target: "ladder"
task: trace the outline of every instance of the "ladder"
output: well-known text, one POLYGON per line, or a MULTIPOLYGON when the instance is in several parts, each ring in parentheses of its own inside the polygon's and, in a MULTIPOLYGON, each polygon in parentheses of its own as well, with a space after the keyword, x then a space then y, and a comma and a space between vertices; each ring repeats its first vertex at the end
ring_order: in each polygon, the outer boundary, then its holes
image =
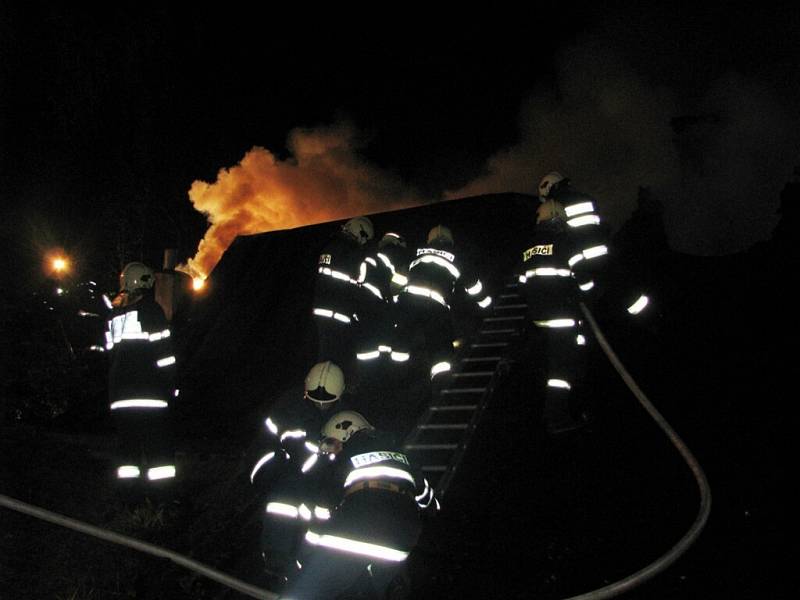
POLYGON ((527 306, 518 291, 518 282, 505 283, 503 291, 495 300, 491 314, 483 318, 475 332, 458 349, 453 370, 444 376, 446 383, 435 391, 430 404, 421 414, 404 442, 404 450, 411 460, 420 467, 439 498, 443 498, 459 466, 474 432, 500 378, 502 361, 511 345, 523 329, 527 306))

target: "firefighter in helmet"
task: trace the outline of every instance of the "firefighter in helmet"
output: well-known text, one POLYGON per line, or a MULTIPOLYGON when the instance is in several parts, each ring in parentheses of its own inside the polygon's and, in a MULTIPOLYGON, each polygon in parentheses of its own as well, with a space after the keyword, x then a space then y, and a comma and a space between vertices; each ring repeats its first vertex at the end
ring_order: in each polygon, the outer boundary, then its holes
POLYGON ((132 262, 125 266, 120 276, 120 292, 115 298, 107 323, 106 348, 110 355, 108 388, 111 414, 121 438, 121 447, 114 473, 120 482, 141 482, 151 489, 175 478, 176 472, 168 415, 169 404, 178 394, 175 384, 176 357, 174 353, 170 327, 163 310, 154 297, 155 272, 142 262, 132 262))
POLYGON ((325 469, 327 482, 322 490, 332 508, 330 520, 310 522, 305 537, 305 550, 301 557, 302 568, 283 597, 294 599, 332 600, 366 579, 378 598, 386 597, 386 591, 416 544, 421 530, 421 511, 434 513, 439 507, 432 488, 394 441, 394 437, 374 428, 359 412, 341 411, 333 415, 322 428, 319 468, 325 469))
POLYGON ((307 474, 317 460, 319 436, 322 426, 332 413, 333 407, 350 406, 351 402, 345 392, 345 377, 339 366, 330 361, 322 361, 312 366, 306 375, 302 391, 292 386, 274 401, 264 422, 264 428, 252 455, 249 477, 252 484, 265 501, 262 519, 261 549, 266 571, 276 585, 282 585, 293 570, 298 545, 305 525, 312 520, 327 517, 327 511, 315 506, 309 499, 313 497, 313 480, 307 474))
POLYGON ((362 296, 365 292, 359 285, 359 275, 367 244, 374 237, 374 226, 368 217, 360 216, 348 220, 326 245, 319 255, 312 313, 317 326, 319 348, 317 360, 333 360, 348 374, 353 360, 353 348, 354 326, 362 296))
POLYGON ((609 290, 608 281, 612 275, 609 259, 608 232, 597 210, 596 201, 590 196, 573 188, 569 179, 554 171, 544 176, 538 185, 540 203, 555 200, 564 208, 564 220, 569 230, 577 251, 573 258, 571 267, 583 300, 589 302, 593 301, 605 293, 612 292, 615 297, 612 302, 624 308, 626 313, 640 319, 651 300, 649 294, 644 291, 641 285, 628 285, 621 289, 609 290))
POLYGON ((395 350, 395 326, 397 319, 395 297, 407 283, 408 251, 405 237, 391 231, 382 237, 374 251, 368 253, 361 266, 358 283, 366 293, 362 294, 356 345, 356 360, 359 376, 359 389, 364 390, 378 385, 383 388, 394 388, 399 385, 409 354, 395 350))
POLYGON ((482 309, 486 309, 493 301, 483 284, 457 256, 453 234, 448 227, 437 225, 429 231, 426 244, 415 251, 408 268, 408 281, 398 296, 399 313, 401 317, 398 327, 397 351, 410 355, 415 332, 421 330, 424 335, 430 378, 434 378, 452 369, 453 340, 454 336, 451 309, 457 293, 462 292, 482 309))

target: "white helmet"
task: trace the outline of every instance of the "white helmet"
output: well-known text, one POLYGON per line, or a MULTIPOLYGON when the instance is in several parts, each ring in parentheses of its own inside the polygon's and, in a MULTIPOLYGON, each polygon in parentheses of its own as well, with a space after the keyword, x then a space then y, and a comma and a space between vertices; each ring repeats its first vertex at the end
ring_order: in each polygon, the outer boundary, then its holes
POLYGON ((316 364, 310 369, 305 379, 304 392, 305 397, 315 403, 321 408, 325 407, 339 399, 344 390, 345 386, 344 376, 342 370, 337 365, 330 361, 325 361, 316 364))
POLYGON ((427 241, 428 244, 439 243, 445 243, 450 245, 454 245, 454 241, 452 233, 450 229, 441 225, 437 225, 430 230, 428 234, 427 241))
POLYGON ((140 289, 148 289, 152 288, 155 282, 155 277, 153 269, 140 262, 131 262, 125 266, 120 275, 120 291, 126 291, 131 292, 140 289))
POLYGON ((331 417, 322 428, 322 433, 323 437, 334 438, 344 443, 348 441, 353 434, 364 429, 374 429, 372 426, 360 413, 352 411, 341 411, 331 417))
POLYGON ((541 180, 538 187, 539 198, 542 202, 549 197, 553 187, 565 180, 564 176, 557 172, 553 171, 544 176, 541 180))
POLYGON ((343 225, 342 229, 354 238, 362 245, 374 237, 374 228, 372 222, 368 217, 361 216, 350 219, 343 225))
POLYGON ((405 238, 398 234, 391 232, 387 232, 382 238, 379 242, 378 247, 382 248, 389 245, 397 245, 405 248, 407 246, 405 238))

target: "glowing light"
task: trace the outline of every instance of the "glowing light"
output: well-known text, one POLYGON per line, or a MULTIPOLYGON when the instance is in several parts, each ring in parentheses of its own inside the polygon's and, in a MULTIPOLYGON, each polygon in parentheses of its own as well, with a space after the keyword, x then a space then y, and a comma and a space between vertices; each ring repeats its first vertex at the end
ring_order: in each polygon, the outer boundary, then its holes
POLYGON ((251 483, 253 482, 256 474, 262 466, 274 458, 276 452, 269 452, 260 459, 259 460, 251 471, 250 478, 251 483))
POLYGON ((71 262, 62 248, 56 248, 51 250, 43 257, 43 268, 50 276, 58 278, 66 276, 71 270, 71 262))
POLYGON ((117 471, 117 477, 121 479, 136 478, 140 477, 140 469, 136 466, 128 465, 120 466, 117 471))
POLYGON ((312 531, 307 531, 305 538, 311 545, 318 545, 345 552, 396 562, 401 562, 405 560, 410 553, 388 547, 331 535, 320 535, 312 531))
POLYGON ((649 298, 645 295, 641 295, 634 304, 628 307, 627 311, 631 314, 635 315, 640 313, 646 307, 649 302, 649 298))
POLYGON ((155 467, 148 469, 147 476, 149 480, 156 480, 172 478, 176 477, 176 469, 174 465, 167 465, 165 466, 155 467))
POLYGON ((575 320, 567 318, 563 319, 556 319, 548 320, 534 321, 534 324, 539 327, 552 328, 575 327, 575 320))
POLYGON ((113 402, 110 406, 111 411, 123 408, 165 408, 169 405, 165 401, 152 399, 132 399, 130 400, 125 400, 113 402))
POLYGON ((547 383, 548 386, 551 387, 569 390, 571 386, 567 381, 559 379, 549 379, 547 383))
POLYGON ((205 278, 201 277, 194 277, 192 281, 192 287, 194 291, 200 291, 204 289, 206 285, 205 278))

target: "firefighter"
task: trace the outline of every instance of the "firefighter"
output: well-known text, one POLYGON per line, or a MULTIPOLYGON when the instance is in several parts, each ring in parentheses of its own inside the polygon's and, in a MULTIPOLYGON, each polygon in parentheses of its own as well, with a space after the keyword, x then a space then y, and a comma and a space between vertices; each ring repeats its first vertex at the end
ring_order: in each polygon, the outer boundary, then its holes
POLYGON ((408 281, 398 296, 398 308, 402 318, 398 326, 397 352, 410 353, 415 333, 421 330, 424 336, 430 377, 434 380, 439 374, 449 372, 452 368, 453 341, 454 337, 452 319, 450 311, 457 289, 460 288, 484 310, 493 302, 480 279, 471 273, 456 257, 452 232, 446 226, 438 225, 429 230, 426 245, 416 249, 408 270, 408 281))
MULTIPOLYGON (((306 375, 302 392, 293 387, 274 402, 265 421, 264 437, 258 442, 257 457, 250 471, 250 481, 265 498, 265 504, 262 522, 261 549, 266 571, 276 585, 281 585, 292 571, 302 524, 321 515, 309 501, 313 481, 306 475, 318 458, 317 444, 322 426, 331 413, 331 408, 340 405, 345 388, 345 377, 339 366, 330 361, 323 361, 312 366, 306 375)), ((349 405, 346 398, 343 405, 349 405)))
POLYGON ((120 482, 142 482, 151 490, 175 479, 176 470, 168 417, 169 402, 179 394, 175 384, 176 361, 169 324, 160 305, 154 299, 155 274, 151 268, 139 262, 132 262, 125 266, 120 276, 120 293, 115 297, 107 323, 106 349, 110 354, 108 388, 112 418, 121 436, 121 451, 117 461, 116 476, 120 482))
POLYGON ((348 220, 321 251, 318 261, 318 270, 314 292, 313 317, 317 325, 319 347, 317 360, 332 360, 349 373, 353 358, 353 330, 362 293, 358 280, 361 266, 365 255, 365 246, 374 236, 373 225, 369 218, 361 216, 348 220))
POLYGON ((402 569, 406 559, 416 544, 421 530, 421 511, 435 512, 439 507, 432 488, 395 444, 392 437, 374 427, 357 411, 341 411, 332 416, 322 428, 321 456, 320 463, 329 476, 325 490, 330 494, 331 516, 326 522, 311 522, 305 535, 305 553, 301 556, 302 568, 284 596, 295 600, 308 599, 322 600, 335 598, 363 581, 368 581, 377 597, 384 598, 391 582, 402 569))
MULTIPOLYGON (((542 178, 539 184, 539 201, 555 200, 564 208, 566 222, 578 252, 572 259, 571 267, 583 300, 589 302, 593 301, 607 291, 609 275, 609 260, 608 233, 597 211, 596 202, 592 197, 573 188, 569 179, 557 172, 550 172, 542 178)), ((636 316, 642 313, 649 304, 650 299, 647 293, 634 286, 629 286, 624 289, 613 291, 619 297, 613 301, 622 304, 628 314, 636 316)))
POLYGON ((394 349, 396 316, 394 298, 407 283, 408 256, 407 245, 404 237, 390 231, 382 237, 375 251, 370 253, 362 263, 358 281, 364 291, 359 316, 356 352, 360 386, 367 385, 377 380, 392 386, 396 385, 398 378, 394 376, 396 369, 386 367, 405 365, 409 358, 409 354, 394 349))

